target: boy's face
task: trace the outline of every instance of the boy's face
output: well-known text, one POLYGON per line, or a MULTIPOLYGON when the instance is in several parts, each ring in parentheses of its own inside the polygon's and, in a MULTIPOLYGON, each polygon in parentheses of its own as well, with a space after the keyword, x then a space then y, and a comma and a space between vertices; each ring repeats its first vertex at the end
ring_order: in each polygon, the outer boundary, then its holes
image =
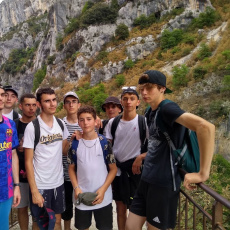
POLYGON ((79 104, 78 99, 72 96, 69 96, 65 98, 64 104, 63 106, 66 111, 67 111, 67 115, 76 114, 77 114, 77 112, 80 106, 80 102, 79 104))
POLYGON ((108 103, 104 105, 104 106, 106 113, 107 117, 110 119, 114 117, 118 116, 121 111, 120 107, 116 104, 112 103, 108 103))
POLYGON ((160 89, 158 89, 157 85, 153 84, 152 83, 152 87, 147 86, 143 85, 141 85, 140 90, 140 92, 144 101, 150 104, 154 102, 157 102, 161 97, 162 96, 164 95, 165 87, 163 87, 160 89))
POLYGON ((14 106, 18 101, 18 99, 14 92, 10 90, 7 90, 6 93, 6 97, 5 106, 4 104, 5 108, 9 109, 12 109, 14 106))
POLYGON ((80 114, 80 115, 78 119, 78 123, 81 128, 82 128, 83 132, 84 133, 95 132, 96 121, 92 115, 93 114, 87 113, 84 113, 80 114))
POLYGON ((6 98, 4 89, 0 88, 0 110, 1 112, 4 107, 4 105, 6 98))
POLYGON ((123 95, 121 99, 121 103, 123 107, 124 111, 131 111, 136 110, 136 107, 139 106, 140 102, 140 101, 136 95, 134 94, 127 93, 123 95))
POLYGON ((23 102, 19 104, 19 108, 22 110, 23 116, 30 118, 34 117, 36 112, 37 106, 37 102, 35 98, 24 98, 23 102))
POLYGON ((39 104, 38 102, 38 106, 43 110, 41 111, 48 115, 52 115, 55 114, 57 106, 57 102, 56 95, 54 94, 42 94, 41 98, 41 102, 39 104))

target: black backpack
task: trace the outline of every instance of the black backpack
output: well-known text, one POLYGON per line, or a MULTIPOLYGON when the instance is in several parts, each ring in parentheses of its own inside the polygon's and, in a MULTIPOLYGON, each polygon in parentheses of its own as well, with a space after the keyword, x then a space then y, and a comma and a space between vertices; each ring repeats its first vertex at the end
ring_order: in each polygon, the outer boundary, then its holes
POLYGON ((110 119, 107 119, 102 121, 103 127, 101 128, 99 128, 99 134, 103 135, 103 131, 104 131, 106 125, 108 124, 109 120, 110 119))
MULTIPOLYGON (((141 115, 138 115, 138 123, 140 136, 141 144, 141 153, 147 152, 147 148, 148 142, 146 138, 146 126, 145 117, 141 115)), ((119 122, 122 117, 122 115, 117 115, 119 116, 115 117, 112 123, 111 128, 111 134, 113 138, 113 142, 114 144, 115 134, 116 130, 119 122)))
POLYGON ((19 119, 19 114, 15 111, 13 109, 13 120, 19 119))
MULTIPOLYGON (((34 125, 35 133, 34 145, 34 149, 35 149, 39 141, 40 135, 40 125, 37 117, 36 119, 32 121, 33 125, 34 125)), ((64 126, 61 120, 60 119, 55 117, 58 123, 62 130, 63 132, 64 130, 64 126)))

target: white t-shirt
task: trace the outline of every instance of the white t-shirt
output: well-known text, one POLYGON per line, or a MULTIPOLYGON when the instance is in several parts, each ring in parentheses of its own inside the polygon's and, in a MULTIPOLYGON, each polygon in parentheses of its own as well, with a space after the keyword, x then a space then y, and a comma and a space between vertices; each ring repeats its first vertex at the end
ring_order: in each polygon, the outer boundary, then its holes
MULTIPOLYGON (((12 120, 13 120, 13 109, 10 113, 6 114, 3 113, 2 115, 12 120)), ((23 117, 18 113, 19 118, 23 117)))
MULTIPOLYGON (((104 183, 108 174, 107 168, 104 159, 102 148, 100 143, 99 138, 92 140, 79 139, 79 144, 77 150, 77 174, 78 184, 82 191, 83 192, 96 192, 104 183)), ((102 203, 92 206, 87 206, 83 204, 75 205, 78 209, 83 210, 89 210, 98 209, 106 206, 112 202, 112 191, 111 184, 105 193, 102 203)), ((74 203, 76 204, 76 200, 74 198, 74 203)))
MULTIPOLYGON (((133 119, 129 121, 125 121, 121 119, 119 123, 118 124, 115 134, 115 138, 113 148, 113 152, 116 159, 121 163, 136 157, 140 155, 141 149, 141 143, 139 130, 138 119, 138 115, 135 115, 137 116, 133 119)), ((106 138, 112 140, 113 138, 111 134, 111 128, 114 118, 111 118, 105 128, 106 138)))
MULTIPOLYGON (((62 152, 62 143, 69 135, 69 133, 63 121, 62 121, 64 128, 64 133, 62 130, 55 117, 53 117, 53 126, 52 128, 46 125, 39 115, 38 119, 40 126, 40 138, 35 150, 34 155, 33 162, 35 178, 36 184, 39 189, 52 189, 58 187, 64 183, 63 175, 62 152)), ((35 135, 34 126, 32 122, 30 122, 25 129, 23 147, 33 149, 34 147, 34 143, 35 135)))

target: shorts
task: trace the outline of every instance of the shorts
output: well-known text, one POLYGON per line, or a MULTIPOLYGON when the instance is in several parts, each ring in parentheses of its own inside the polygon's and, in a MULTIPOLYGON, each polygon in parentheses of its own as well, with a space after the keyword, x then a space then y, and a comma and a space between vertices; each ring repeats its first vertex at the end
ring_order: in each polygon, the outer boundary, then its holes
POLYGON ((98 209, 90 210, 80 210, 75 207, 75 227, 78 229, 87 229, 91 226, 92 218, 92 214, 93 212, 96 224, 96 228, 102 230, 108 230, 113 229, 113 211, 112 204, 110 204, 106 206, 98 209))
POLYGON ((125 186, 128 186, 128 189, 123 186, 122 180, 122 176, 116 176, 113 182, 112 181, 112 185, 113 199, 116 201, 123 201, 127 206, 128 208, 131 203, 133 199, 135 193, 140 181, 141 175, 132 175, 132 177, 128 177, 128 182, 129 184, 125 186), (126 192, 129 188, 130 193, 129 196, 130 197, 129 204, 125 203, 124 201, 126 193, 126 192))
MULTIPOLYGON (((63 184, 57 188, 53 189, 38 189, 40 194, 42 195, 45 201, 44 202, 44 206, 47 208, 52 210, 56 214, 60 214, 65 211, 65 199, 64 184, 63 184)), ((32 196, 30 191, 30 207, 32 216, 34 217, 38 216, 38 213, 40 213, 42 208, 38 207, 38 205, 34 204, 32 201, 32 196)))
POLYGON ((143 181, 141 181, 133 200, 130 210, 133 213, 140 216, 146 217, 148 223, 152 225, 157 228, 162 229, 174 228, 176 223, 177 209, 178 200, 179 196, 179 188, 175 191, 173 191, 173 188, 163 187, 159 187, 153 184, 148 183, 143 181))
POLYGON ((7 200, 2 202, 0 202, 0 225, 2 230, 8 230, 9 228, 9 217, 11 208, 13 201, 13 197, 12 197, 7 200))
POLYGON ((21 208, 28 207, 30 203, 29 200, 29 185, 28 183, 24 183, 20 182, 20 189, 21 195, 21 199, 20 204, 15 208, 21 208))
POLYGON ((73 202, 72 198, 73 190, 72 183, 69 181, 64 181, 65 195, 66 209, 62 214, 61 216, 63 220, 71 220, 71 219, 73 216, 73 202))

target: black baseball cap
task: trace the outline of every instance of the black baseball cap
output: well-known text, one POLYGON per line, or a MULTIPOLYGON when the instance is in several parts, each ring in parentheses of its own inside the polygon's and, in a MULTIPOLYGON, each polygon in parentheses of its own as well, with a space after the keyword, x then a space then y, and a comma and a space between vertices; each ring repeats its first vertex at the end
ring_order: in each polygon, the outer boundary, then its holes
POLYGON ((127 93, 136 95, 139 101, 139 95, 137 91, 136 92, 136 87, 135 86, 131 86, 129 87, 122 87, 122 91, 123 89, 121 96, 122 99, 123 95, 127 93))
POLYGON ((105 112, 105 105, 110 103, 115 104, 119 107, 120 107, 122 113, 123 109, 119 99, 116 97, 111 96, 107 98, 106 98, 105 102, 101 105, 103 106, 101 107, 104 112, 105 112))
POLYGON ((17 92, 12 86, 8 85, 3 87, 5 91, 12 91, 18 98, 18 93, 17 92))
POLYGON ((166 88, 165 93, 172 93, 172 90, 168 89, 166 86, 166 76, 162 73, 160 71, 154 70, 149 70, 143 73, 146 74, 147 74, 149 78, 140 78, 138 82, 138 84, 142 84, 149 83, 156 84, 162 86, 166 88))

